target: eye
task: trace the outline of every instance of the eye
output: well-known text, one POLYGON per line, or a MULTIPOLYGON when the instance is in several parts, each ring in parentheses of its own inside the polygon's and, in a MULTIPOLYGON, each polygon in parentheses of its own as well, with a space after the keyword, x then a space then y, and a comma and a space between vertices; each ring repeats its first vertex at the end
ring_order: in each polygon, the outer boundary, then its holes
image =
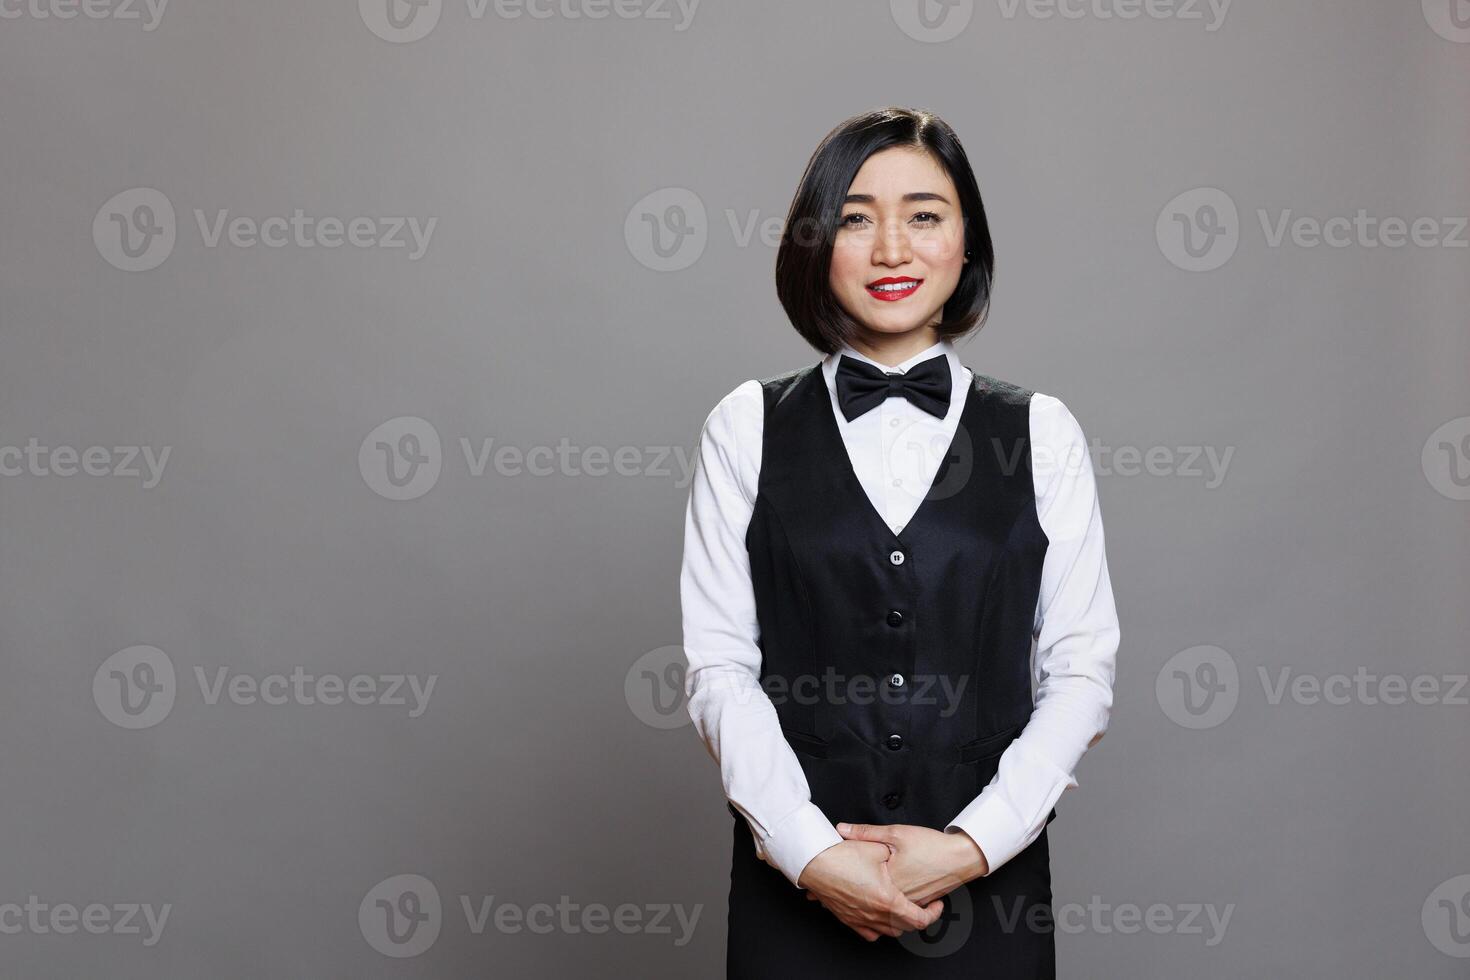
POLYGON ((921 219, 929 219, 919 222, 926 224, 939 224, 943 219, 937 214, 930 212, 921 212, 916 214, 913 220, 918 221, 921 219))
POLYGON ((857 223, 862 221, 867 221, 867 217, 860 213, 853 213, 843 218, 841 223, 843 226, 856 227, 857 223), (853 219, 859 219, 856 223, 853 219))

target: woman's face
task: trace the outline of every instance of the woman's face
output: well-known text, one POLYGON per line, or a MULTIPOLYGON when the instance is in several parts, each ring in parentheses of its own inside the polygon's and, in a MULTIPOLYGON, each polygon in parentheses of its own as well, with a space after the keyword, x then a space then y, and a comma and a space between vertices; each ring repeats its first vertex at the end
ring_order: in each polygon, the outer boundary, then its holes
POLYGON ((871 331, 893 335, 940 322, 944 305, 954 291, 964 265, 965 236, 957 192, 945 169, 925 149, 892 147, 871 155, 858 171, 848 191, 835 237, 830 272, 830 286, 844 309, 871 331))

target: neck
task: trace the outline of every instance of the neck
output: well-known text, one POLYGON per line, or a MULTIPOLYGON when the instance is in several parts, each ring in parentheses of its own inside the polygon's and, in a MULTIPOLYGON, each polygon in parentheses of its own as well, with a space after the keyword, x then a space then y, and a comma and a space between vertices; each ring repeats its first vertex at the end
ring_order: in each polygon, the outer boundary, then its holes
POLYGON ((927 349, 939 341, 939 336, 931 324, 901 333, 893 334, 869 331, 853 337, 848 342, 854 349, 878 362, 887 366, 894 366, 927 349))

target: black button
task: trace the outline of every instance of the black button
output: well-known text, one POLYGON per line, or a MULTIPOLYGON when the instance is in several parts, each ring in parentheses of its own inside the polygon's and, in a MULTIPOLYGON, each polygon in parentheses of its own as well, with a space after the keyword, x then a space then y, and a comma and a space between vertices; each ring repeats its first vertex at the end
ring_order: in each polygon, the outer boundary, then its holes
POLYGON ((891 750, 897 750, 901 749, 904 741, 902 736, 898 734, 892 734, 886 738, 886 746, 891 750))
POLYGON ((887 615, 887 624, 891 627, 897 627, 901 625, 904 618, 902 612, 898 610, 890 610, 887 615))
POLYGON ((889 809, 896 809, 901 805, 902 799, 900 793, 889 793, 882 797, 882 803, 889 809))

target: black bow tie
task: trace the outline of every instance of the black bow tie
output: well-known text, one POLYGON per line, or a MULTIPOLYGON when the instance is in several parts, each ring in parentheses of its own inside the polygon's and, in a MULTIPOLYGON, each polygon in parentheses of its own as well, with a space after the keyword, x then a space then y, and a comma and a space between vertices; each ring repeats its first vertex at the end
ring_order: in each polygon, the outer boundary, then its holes
POLYGON ((886 372, 872 364, 844 355, 840 358, 836 373, 836 386, 840 408, 849 422, 891 397, 904 397, 921 409, 941 419, 947 414, 951 394, 951 374, 947 355, 941 354, 914 365, 906 373, 886 372))

